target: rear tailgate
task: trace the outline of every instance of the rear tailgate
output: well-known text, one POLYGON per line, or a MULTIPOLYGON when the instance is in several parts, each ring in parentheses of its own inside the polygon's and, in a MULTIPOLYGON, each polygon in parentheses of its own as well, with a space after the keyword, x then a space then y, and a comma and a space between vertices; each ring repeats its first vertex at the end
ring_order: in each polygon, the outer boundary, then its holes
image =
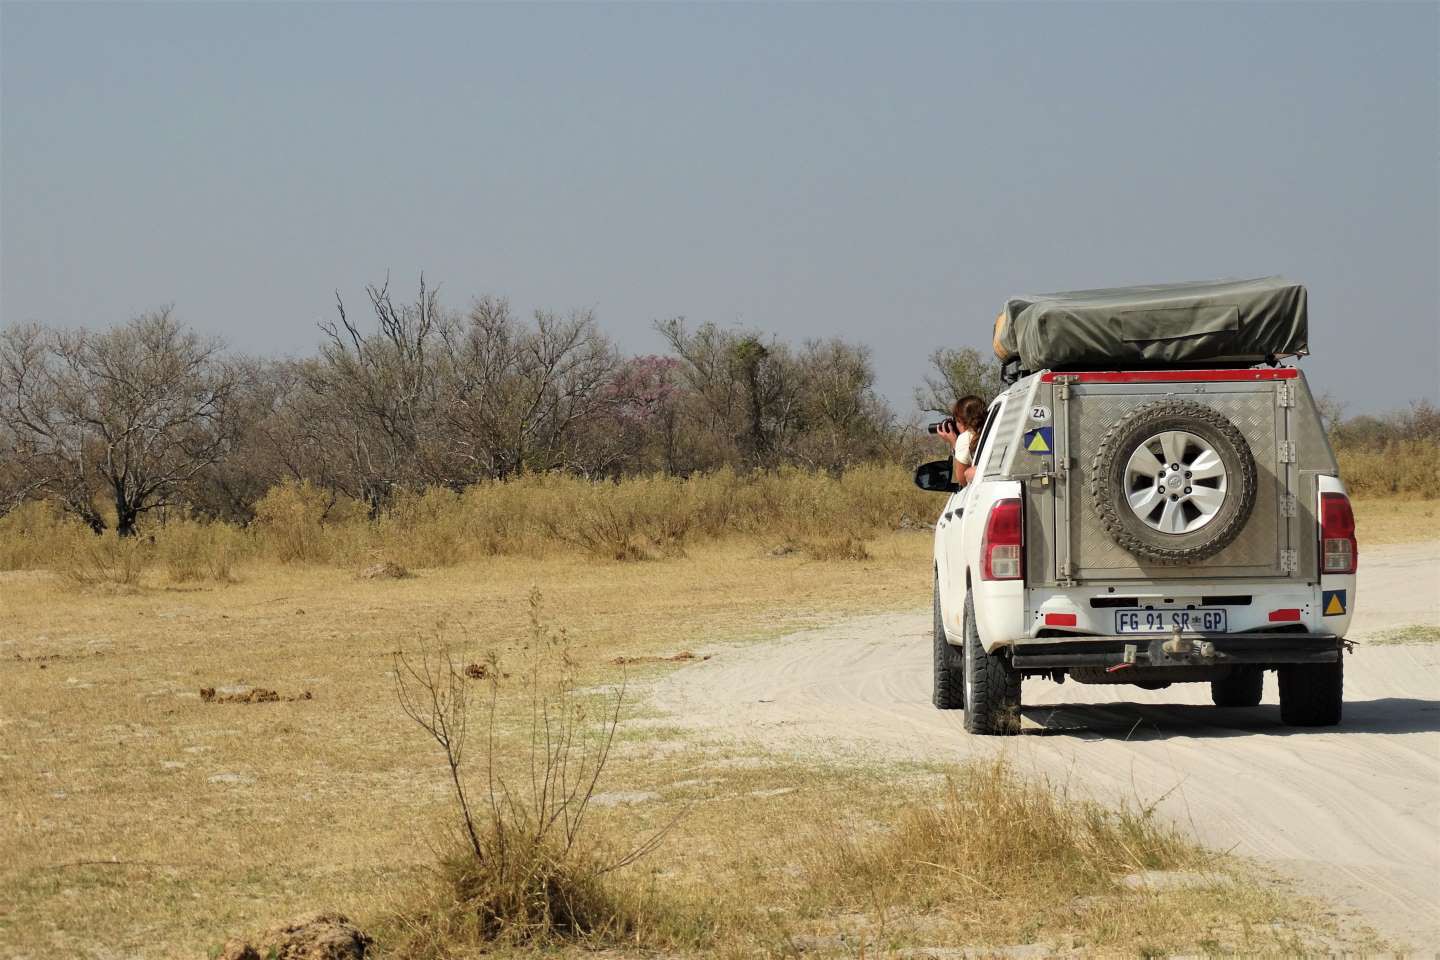
POLYGON ((1317 421, 1306 383, 1295 369, 1044 374, 1031 383, 1026 409, 1041 418, 1019 425, 1002 473, 1026 481, 1027 573, 1030 585, 1127 584, 1203 579, 1306 581, 1315 579, 1315 532, 1316 474, 1334 471, 1334 459, 1317 421), (1143 561, 1119 545, 1103 525, 1091 498, 1088 470, 1104 432, 1131 410, 1171 396, 1211 407, 1229 420, 1244 437, 1258 468, 1254 508, 1235 539, 1221 551, 1197 563, 1173 565, 1143 561))

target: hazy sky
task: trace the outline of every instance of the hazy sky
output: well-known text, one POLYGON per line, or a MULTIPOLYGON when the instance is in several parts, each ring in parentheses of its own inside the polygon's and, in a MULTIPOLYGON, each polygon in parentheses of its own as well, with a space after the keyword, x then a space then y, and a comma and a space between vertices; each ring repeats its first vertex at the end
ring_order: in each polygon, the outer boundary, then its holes
POLYGON ((988 324, 1007 294, 1137 282, 1279 273, 1310 285, 1313 383, 1349 401, 1352 411, 1383 409, 1436 390, 1440 374, 1440 5, 1418 4, 586 5, 3 4, 0 15, 0 320, 102 326, 171 301, 182 318, 247 352, 309 351, 338 289, 358 307, 364 283, 385 277, 409 295, 422 268, 455 308, 481 292, 508 296, 519 309, 588 307, 627 351, 659 351, 652 321, 672 316, 757 327, 791 339, 839 334, 872 346, 882 389, 904 412, 933 347, 988 344, 988 324))

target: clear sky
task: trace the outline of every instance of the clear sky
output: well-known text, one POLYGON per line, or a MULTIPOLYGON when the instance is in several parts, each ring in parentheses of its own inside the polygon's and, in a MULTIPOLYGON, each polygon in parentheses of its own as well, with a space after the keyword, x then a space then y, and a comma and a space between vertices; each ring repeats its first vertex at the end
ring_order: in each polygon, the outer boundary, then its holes
POLYGON ((674 315, 759 328, 792 339, 839 334, 872 346, 882 389, 905 413, 929 352, 940 345, 986 345, 992 315, 1011 293, 1178 279, 1283 274, 1311 288, 1311 382, 1349 402, 1351 412, 1381 410, 1440 389, 1440 5, 1355 4, 554 5, 196 4, 4 4, 0 9, 0 320, 103 326, 171 301, 181 318, 247 352, 307 353, 338 289, 358 306, 364 283, 386 276, 407 295, 422 268, 455 308, 481 292, 505 295, 520 309, 589 307, 625 350, 659 351, 651 322, 674 315))

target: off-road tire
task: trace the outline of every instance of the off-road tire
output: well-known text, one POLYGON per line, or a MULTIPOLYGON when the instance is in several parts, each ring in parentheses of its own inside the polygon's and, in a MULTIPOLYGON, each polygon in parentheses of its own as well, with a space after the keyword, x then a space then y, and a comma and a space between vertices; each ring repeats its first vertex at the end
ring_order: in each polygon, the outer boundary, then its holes
POLYGON ((963 654, 946 639, 941 604, 938 571, 934 583, 933 606, 933 637, 934 681, 932 701, 936 708, 942 710, 954 710, 964 708, 963 654))
POLYGON ((1168 399, 1136 407, 1108 428, 1097 447, 1089 468, 1089 495, 1100 522, 1118 545, 1142 560, 1163 564, 1188 564, 1207 559, 1231 544, 1241 532, 1253 511, 1258 486, 1256 461, 1243 435, 1235 425, 1215 409, 1192 401, 1168 399), (1125 471, 1132 453, 1143 442, 1159 433, 1174 430, 1189 432, 1210 442, 1227 470, 1228 487, 1225 499, 1216 516, 1201 528, 1190 533, 1168 534, 1148 527, 1130 508, 1126 500, 1125 471))
POLYGON ((1246 666, 1235 666, 1226 678, 1210 682, 1212 702, 1218 707, 1254 707, 1260 703, 1263 695, 1264 672, 1261 668, 1246 666))
POLYGON ((969 733, 983 735, 1014 735, 1020 731, 1021 676, 1011 665, 1003 650, 988 655, 981 644, 975 622, 973 598, 967 593, 965 604, 964 658, 965 679, 964 726, 969 733))
POLYGON ((1343 658, 1332 663, 1312 664, 1299 664, 1281 667, 1278 671, 1281 722, 1291 726, 1315 727, 1336 725, 1341 721, 1343 698, 1343 658))

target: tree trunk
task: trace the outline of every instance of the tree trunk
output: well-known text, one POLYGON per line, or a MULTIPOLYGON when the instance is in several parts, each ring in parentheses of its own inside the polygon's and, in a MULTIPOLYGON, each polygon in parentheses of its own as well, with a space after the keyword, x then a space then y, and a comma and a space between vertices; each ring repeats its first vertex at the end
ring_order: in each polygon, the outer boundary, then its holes
POLYGON ((116 529, 117 535, 122 538, 135 536, 138 517, 138 511, 132 506, 117 499, 116 508, 117 512, 116 529))

